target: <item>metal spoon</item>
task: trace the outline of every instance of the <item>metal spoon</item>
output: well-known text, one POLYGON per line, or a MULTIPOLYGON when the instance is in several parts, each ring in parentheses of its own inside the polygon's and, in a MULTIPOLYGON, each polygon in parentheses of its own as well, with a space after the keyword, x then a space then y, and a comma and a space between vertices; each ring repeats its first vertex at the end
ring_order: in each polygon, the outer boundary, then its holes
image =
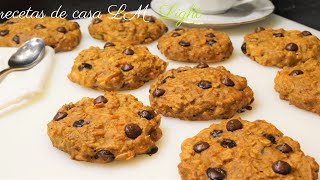
POLYGON ((33 38, 20 47, 10 58, 8 62, 9 68, 0 71, 0 77, 3 75, 7 74, 14 71, 21 71, 30 69, 39 63, 42 59, 45 53, 45 43, 42 39, 38 38, 33 38))

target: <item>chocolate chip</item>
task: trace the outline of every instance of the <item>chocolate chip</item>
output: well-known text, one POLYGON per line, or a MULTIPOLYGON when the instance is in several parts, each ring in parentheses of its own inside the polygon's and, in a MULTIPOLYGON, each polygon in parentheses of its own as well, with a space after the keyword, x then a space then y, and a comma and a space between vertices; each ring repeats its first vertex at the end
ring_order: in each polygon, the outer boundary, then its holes
POLYGON ((9 34, 9 30, 1 30, 0 32, 0 36, 3 36, 1 37, 5 36, 9 34))
POLYGON ((247 106, 246 109, 248 110, 252 110, 252 106, 247 106))
POLYGON ((271 134, 266 134, 268 133, 264 134, 263 133, 263 137, 267 138, 269 140, 274 144, 277 144, 276 138, 271 134))
POLYGON ((272 168, 274 172, 279 174, 286 175, 290 173, 292 169, 290 165, 290 164, 287 163, 287 162, 279 160, 280 161, 277 161, 272 164, 272 168))
POLYGON ((115 44, 111 42, 106 42, 104 46, 104 48, 111 47, 115 46, 115 44))
POLYGON ((66 117, 67 117, 68 114, 65 112, 57 112, 53 119, 53 120, 58 121, 64 119, 66 117))
POLYGON ((307 31, 303 31, 302 34, 304 36, 311 36, 313 34, 311 32, 307 31))
POLYGON ((78 70, 81 71, 85 69, 92 69, 92 65, 87 63, 82 63, 79 67, 78 65, 78 70))
POLYGON ((215 44, 217 42, 214 40, 209 40, 208 42, 207 40, 207 45, 211 46, 215 44))
POLYGON ((210 131, 212 132, 210 133, 213 138, 220 137, 222 135, 223 131, 221 130, 212 130, 214 131, 210 131))
POLYGON ((135 67, 130 64, 125 64, 121 66, 121 70, 125 72, 126 72, 131 70, 135 67))
POLYGON ((155 22, 155 18, 151 17, 153 16, 148 16, 145 20, 148 22, 154 23, 155 22))
POLYGON ((215 37, 216 36, 212 33, 209 33, 205 35, 206 37, 211 38, 215 37))
POLYGON ((255 101, 254 97, 253 97, 250 102, 250 104, 254 102, 255 101))
POLYGON ((232 148, 237 146, 235 142, 235 141, 228 139, 223 139, 220 143, 221 146, 225 148, 232 148))
POLYGON ((130 22, 129 21, 131 20, 124 18, 123 17, 120 21, 120 23, 130 22))
POLYGON ((283 153, 288 153, 293 152, 293 150, 288 144, 284 143, 284 144, 279 145, 275 148, 277 149, 283 153))
POLYGON ((41 24, 38 24, 34 26, 34 29, 45 29, 46 27, 45 26, 41 24))
POLYGON ((58 27, 56 30, 61 33, 65 33, 63 34, 67 33, 67 29, 64 27, 58 27))
POLYGON ((257 27, 255 30, 256 33, 258 33, 265 30, 265 28, 263 27, 257 27))
POLYGON ((207 63, 201 62, 196 66, 194 67, 197 68, 208 68, 209 66, 207 63))
POLYGON ((84 121, 86 120, 81 119, 79 120, 78 120, 73 123, 73 127, 79 128, 85 126, 83 125, 88 124, 84 121))
POLYGON ((173 76, 168 76, 164 78, 161 82, 163 84, 167 82, 167 79, 172 79, 176 77, 173 76))
POLYGON ((124 129, 125 133, 128 138, 135 139, 142 134, 142 129, 136 124, 130 123, 132 124, 127 124, 124 129))
POLYGON ((167 26, 165 26, 165 32, 169 32, 167 31, 169 30, 167 26))
POLYGON ((98 24, 102 22, 102 20, 98 18, 97 18, 93 20, 93 24, 98 24))
POLYGON ((20 44, 20 37, 17 35, 15 35, 12 39, 16 44, 20 44))
POLYGON ((146 110, 143 110, 139 112, 138 113, 139 116, 148 120, 150 120, 154 118, 154 112, 146 110))
POLYGON ((211 180, 223 180, 225 179, 227 175, 226 171, 220 168, 208 168, 206 171, 206 173, 207 177, 211 180))
POLYGON ((198 87, 202 88, 203 89, 208 89, 212 87, 212 83, 209 81, 202 80, 198 83, 198 87))
POLYGON ((129 55, 133 55, 134 53, 135 52, 131 49, 129 48, 127 48, 123 50, 123 54, 129 55))
POLYGON ((180 41, 179 44, 181 46, 185 47, 189 47, 191 44, 188 42, 184 41, 180 41))
POLYGON ((96 159, 101 159, 107 162, 110 162, 114 160, 115 158, 114 154, 110 152, 111 151, 104 149, 102 149, 98 151, 94 157, 96 159))
POLYGON ((176 32, 175 31, 172 35, 172 37, 176 37, 181 36, 181 34, 176 32))
POLYGON ((158 147, 156 146, 154 147, 151 148, 151 150, 150 148, 146 154, 150 155, 150 156, 158 152, 158 147))
POLYGON ((184 29, 181 28, 175 28, 174 31, 180 31, 184 29))
POLYGON ((293 43, 290 43, 286 45, 285 49, 288 51, 298 51, 299 48, 297 44, 293 43))
POLYGON ((15 22, 11 21, 7 21, 6 24, 15 24, 15 22))
POLYGON ((193 147, 193 149, 196 153, 200 153, 205 150, 209 148, 211 146, 206 142, 200 142, 196 143, 193 147))
POLYGON ((221 83, 227 86, 231 87, 235 86, 235 84, 231 79, 227 78, 223 78, 221 81, 221 83))
POLYGON ((93 103, 96 104, 104 103, 104 104, 108 102, 108 100, 103 96, 97 96, 99 97, 95 98, 93 103))
POLYGON ((54 45, 48 45, 52 48, 55 49, 57 47, 54 45))
POLYGON ((241 47, 241 51, 245 54, 247 53, 246 47, 246 43, 243 43, 241 47))
POLYGON ((235 131, 243 128, 243 124, 238 120, 230 120, 226 125, 226 129, 229 131, 233 132, 235 131))
POLYGON ((276 37, 283 37, 285 36, 281 33, 274 33, 273 35, 276 37))
POLYGON ((157 87, 153 93, 154 98, 155 97, 159 97, 164 95, 165 94, 165 90, 158 88, 157 87))
POLYGON ((294 70, 288 75, 292 76, 296 76, 304 74, 304 72, 300 70, 294 70))

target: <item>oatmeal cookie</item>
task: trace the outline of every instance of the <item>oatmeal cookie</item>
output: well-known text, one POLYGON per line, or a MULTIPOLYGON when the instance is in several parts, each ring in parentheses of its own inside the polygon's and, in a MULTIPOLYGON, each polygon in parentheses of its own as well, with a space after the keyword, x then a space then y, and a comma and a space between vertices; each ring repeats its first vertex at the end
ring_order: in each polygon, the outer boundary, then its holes
POLYGON ((299 143, 289 137, 285 136, 273 125, 263 120, 259 120, 252 122, 247 121, 237 117, 235 117, 227 121, 223 121, 219 124, 212 124, 210 127, 203 130, 195 136, 187 139, 182 143, 180 156, 181 162, 178 166, 180 175, 183 180, 228 180, 251 179, 256 180, 260 179, 291 180, 316 180, 318 175, 319 167, 314 158, 306 155, 301 151, 299 143))
POLYGON ((188 28, 184 29, 178 28, 171 32, 161 37, 158 42, 158 47, 161 53, 165 55, 169 59, 177 61, 192 62, 204 62, 208 63, 219 62, 224 60, 230 57, 233 51, 232 43, 229 37, 225 32, 217 31, 212 29, 202 28, 188 28))
POLYGON ((157 112, 165 116, 176 117, 185 120, 200 120, 221 119, 219 118, 227 119, 246 108, 253 102, 253 92, 247 84, 247 80, 243 77, 232 74, 222 66, 215 68, 208 67, 207 64, 202 63, 194 68, 188 67, 182 67, 170 70, 159 76, 156 82, 151 85, 150 94, 149 96, 151 105, 157 112))
POLYGON ((40 18, 28 18, 24 17, 22 18, 13 18, 2 24, 0 24, 0 47, 19 47, 25 42, 35 37, 41 38, 45 41, 46 45, 50 46, 55 49, 56 52, 66 51, 70 51, 74 49, 80 42, 81 38, 81 34, 79 24, 75 22, 70 22, 65 19, 48 17, 40 18))
POLYGON ((241 48, 242 52, 258 63, 265 66, 276 66, 281 68, 287 66, 291 67, 304 62, 312 58, 316 59, 320 59, 320 40, 309 32, 307 31, 288 30, 280 29, 275 29, 259 27, 253 33, 247 34, 244 38, 244 42, 241 48))
POLYGON ((151 54, 146 47, 140 46, 134 46, 121 43, 115 43, 107 42, 104 49, 96 47, 91 47, 88 49, 81 52, 75 60, 71 73, 67 76, 70 80, 83 86, 104 91, 130 90, 138 88, 150 80, 152 80, 165 71, 167 63, 156 56, 151 54))
POLYGON ((93 19, 89 27, 89 32, 92 37, 101 40, 109 42, 124 42, 132 44, 145 44, 150 43, 157 39, 167 31, 167 28, 164 23, 160 20, 152 16, 146 16, 140 15, 140 16, 133 14, 125 12, 121 13, 122 14, 117 14, 117 12, 112 12, 109 14, 105 14, 101 15, 101 17, 93 19))
POLYGON ((316 60, 308 60, 307 62, 298 65, 294 67, 286 67, 281 71, 279 71, 275 79, 275 90, 280 94, 280 98, 288 101, 292 104, 300 108, 316 113, 320 116, 320 61, 316 60))
POLYGON ((154 112, 152 108, 145 106, 133 96, 129 95, 111 93, 107 93, 103 96, 95 98, 84 98, 77 102, 64 105, 53 118, 48 125, 48 134, 53 144, 53 146, 69 154, 75 160, 92 162, 97 163, 108 163, 117 160, 129 160, 140 154, 152 154, 156 153, 158 149, 155 143, 161 138, 162 133, 159 127, 160 121, 160 116, 154 112))

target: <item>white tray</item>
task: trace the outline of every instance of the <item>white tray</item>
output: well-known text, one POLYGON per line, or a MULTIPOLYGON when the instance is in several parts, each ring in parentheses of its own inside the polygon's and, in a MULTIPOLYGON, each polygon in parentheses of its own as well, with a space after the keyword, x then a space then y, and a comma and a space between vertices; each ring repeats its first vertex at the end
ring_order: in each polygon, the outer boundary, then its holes
MULTIPOLYGON (((47 135, 47 123, 52 119, 56 112, 63 104, 76 101, 84 96, 95 97, 103 93, 85 88, 70 82, 67 77, 75 58, 80 51, 93 45, 103 47, 104 43, 90 37, 87 28, 91 20, 78 20, 83 34, 83 38, 79 47, 72 52, 60 53, 56 55, 56 59, 51 78, 44 93, 29 104, 4 115, 0 116, 0 140, 1 144, 0 155, 0 180, 22 179, 42 180, 55 179, 63 180, 98 179, 135 179, 142 180, 159 179, 163 180, 180 179, 177 167, 179 161, 180 145, 183 140, 196 134, 201 130, 218 121, 188 122, 177 119, 163 117, 161 127, 163 131, 163 138, 158 142, 159 152, 152 156, 142 155, 130 161, 124 162, 115 162, 108 164, 96 164, 71 160, 67 154, 53 147, 47 135)), ((241 118, 249 120, 264 119, 272 123, 286 135, 300 142, 303 151, 310 156, 315 157, 318 163, 320 162, 320 117, 313 113, 302 110, 290 105, 286 101, 280 100, 273 88, 273 79, 279 69, 261 66, 243 55, 240 49, 244 34, 252 31, 258 26, 304 30, 308 30, 320 37, 320 32, 283 18, 273 14, 269 19, 257 23, 224 30, 230 35, 235 49, 231 59, 211 66, 223 65, 233 73, 247 77, 249 85, 255 92, 255 101, 253 105, 253 110, 240 114, 241 118)), ((134 95, 145 104, 149 104, 148 97, 148 91, 150 82, 141 88, 123 93, 130 93, 134 95)), ((151 52, 158 55, 169 63, 168 69, 187 65, 194 66, 195 64, 180 63, 168 60, 158 52, 155 42, 147 46, 151 52)), ((149 10, 150 14, 156 15, 149 10)))

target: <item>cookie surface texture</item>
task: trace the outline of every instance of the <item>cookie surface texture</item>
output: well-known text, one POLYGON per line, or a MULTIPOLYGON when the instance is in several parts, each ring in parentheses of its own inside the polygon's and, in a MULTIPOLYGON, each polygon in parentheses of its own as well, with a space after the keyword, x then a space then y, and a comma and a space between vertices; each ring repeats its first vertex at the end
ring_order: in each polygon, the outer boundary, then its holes
POLYGON ((80 29, 79 24, 75 22, 71 22, 64 19, 48 17, 40 18, 27 18, 13 18, 4 23, 0 25, 0 47, 19 47, 25 42, 35 37, 41 38, 45 41, 46 45, 50 46, 55 49, 56 52, 66 51, 70 51, 74 49, 80 43, 81 37, 81 33, 80 29))
POLYGON ((199 120, 226 119, 231 117, 252 103, 253 99, 253 92, 247 83, 247 80, 243 77, 232 74, 222 66, 215 68, 210 67, 203 63, 193 68, 189 67, 182 67, 170 70, 159 76, 156 82, 151 85, 150 93, 149 97, 151 105, 157 112, 165 116, 174 117, 186 120, 199 120))
POLYGON ((121 13, 122 14, 117 14, 117 12, 112 12, 109 14, 105 14, 101 15, 101 17, 93 19, 89 27, 89 32, 92 37, 96 39, 102 40, 108 42, 125 42, 131 44, 147 44, 152 42, 157 39, 164 34, 168 30, 164 23, 160 20, 152 16, 146 16, 140 15, 140 16, 133 14, 125 12, 121 13))
POLYGON ((280 99, 288 100, 291 104, 303 109, 316 113, 320 115, 320 60, 310 60, 294 67, 286 67, 281 71, 279 71, 275 79, 275 89, 280 95, 280 99))
POLYGON ((180 175, 183 180, 228 180, 249 179, 256 180, 260 179, 293 180, 316 180, 318 175, 319 167, 314 158, 306 155, 301 151, 299 143, 289 137, 285 136, 273 125, 263 120, 259 120, 251 122, 236 117, 218 124, 213 124, 209 127, 199 132, 196 136, 187 139, 182 143, 180 156, 181 161, 178 166, 180 175))
POLYGON ((48 125, 48 134, 53 144, 53 146, 69 154, 75 160, 92 162, 97 163, 108 163, 117 160, 129 160, 140 154, 152 154, 156 153, 158 149, 155 143, 163 136, 159 127, 160 121, 160 116, 155 113, 152 108, 145 106, 132 95, 123 95, 112 93, 108 93, 103 96, 95 98, 84 98, 77 102, 67 104, 60 108, 58 112, 53 119, 48 125))
POLYGON ((168 59, 177 61, 192 62, 202 62, 211 63, 223 61, 231 56, 233 49, 232 43, 229 37, 225 32, 217 31, 212 29, 200 28, 188 28, 184 29, 176 29, 164 35, 159 39, 158 43, 158 47, 161 53, 165 55, 168 59))
POLYGON ((79 53, 74 62, 71 72, 68 76, 70 80, 83 86, 104 91, 109 91, 128 90, 135 89, 140 87, 150 80, 154 79, 166 69, 167 63, 156 56, 151 54, 147 48, 142 46, 138 46, 126 45, 122 43, 113 43, 107 42, 104 49, 96 47, 92 47, 79 53))
POLYGON ((261 28, 257 28, 254 33, 247 34, 244 38, 244 43, 241 48, 244 54, 245 54, 258 63, 265 66, 276 66, 281 68, 287 66, 291 67, 304 62, 310 59, 320 59, 320 40, 309 32, 307 31, 287 30, 281 29, 261 28))

